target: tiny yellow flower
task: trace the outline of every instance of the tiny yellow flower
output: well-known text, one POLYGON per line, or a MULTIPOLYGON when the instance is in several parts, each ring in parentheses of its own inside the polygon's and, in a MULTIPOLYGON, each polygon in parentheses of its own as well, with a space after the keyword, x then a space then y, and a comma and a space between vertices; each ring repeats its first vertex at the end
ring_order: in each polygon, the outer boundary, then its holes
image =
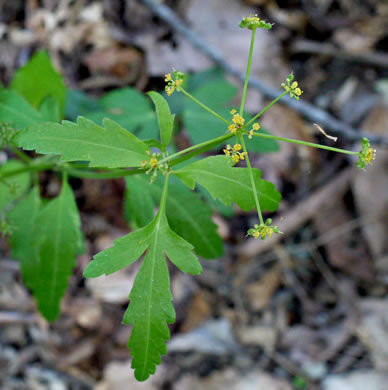
POLYGON ((234 114, 232 119, 233 123, 234 123, 239 126, 243 126, 245 122, 245 119, 237 113, 235 114, 234 114))
POLYGON ((234 115, 236 112, 235 108, 234 110, 233 108, 230 112, 230 114, 234 115))
POLYGON ((376 158, 376 150, 372 148, 371 147, 368 139, 364 137, 362 140, 362 148, 359 154, 359 159, 356 164, 357 166, 363 170, 364 170, 367 165, 373 165, 372 161, 376 158))
POLYGON ((171 73, 169 73, 165 75, 165 82, 169 82, 173 80, 172 79, 171 73))
POLYGON ((296 88, 294 91, 294 93, 298 96, 302 96, 300 95, 304 92, 299 88, 296 88))
POLYGON ((151 168, 153 168, 157 167, 158 164, 158 160, 157 159, 153 157, 153 158, 150 159, 150 164, 151 168))
POLYGON ((231 133, 236 134, 237 129, 236 125, 232 124, 228 126, 228 129, 231 133))
POLYGON ((276 225, 269 225, 273 222, 272 221, 271 219, 267 219, 265 223, 259 225, 255 224, 254 226, 255 227, 248 230, 247 235, 252 235, 255 239, 260 238, 263 240, 267 237, 271 238, 274 233, 278 234, 282 234, 282 233, 276 225))
POLYGON ((259 130, 260 129, 260 125, 258 123, 254 123, 252 127, 254 131, 255 130, 259 130))
POLYGON ((175 87, 177 88, 181 86, 183 82, 183 80, 181 79, 177 80, 175 82, 175 87))
POLYGON ((293 81, 295 76, 291 73, 286 79, 286 83, 282 83, 281 86, 286 90, 284 91, 288 92, 290 97, 299 100, 299 98, 302 94, 303 92, 299 87, 299 85, 297 81, 293 81))
POLYGON ((235 144, 233 148, 235 152, 236 151, 240 151, 242 148, 241 144, 235 144))
POLYGON ((233 162, 237 163, 240 159, 240 156, 237 154, 233 154, 232 157, 233 162))
POLYGON ((175 87, 173 86, 167 86, 166 85, 165 90, 168 96, 171 96, 175 90, 175 87))

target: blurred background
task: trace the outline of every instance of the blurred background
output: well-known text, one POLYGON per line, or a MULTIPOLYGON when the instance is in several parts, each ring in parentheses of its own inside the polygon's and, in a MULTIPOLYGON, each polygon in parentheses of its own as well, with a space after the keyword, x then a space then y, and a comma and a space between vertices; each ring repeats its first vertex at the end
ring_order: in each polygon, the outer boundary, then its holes
MULTIPOLYGON (((282 192, 283 201, 277 214, 271 215, 285 234, 268 241, 246 239, 246 230, 256 222, 255 214, 214 204, 214 221, 225 244, 225 256, 214 261, 202 260, 203 274, 194 278, 171 269, 171 281, 177 315, 167 353, 156 374, 144 383, 137 383, 132 374, 127 346, 131 328, 121 324, 137 266, 109 276, 85 281, 81 273, 94 254, 112 245, 112 241, 131 230, 123 214, 124 180, 72 180, 86 238, 86 255, 80 256, 63 303, 61 318, 51 326, 40 317, 20 275, 18 264, 11 257, 6 239, 0 239, 0 390, 116 390, 127 389, 172 390, 223 389, 240 390, 261 389, 388 390, 388 217, 387 146, 376 142, 377 160, 363 172, 356 168, 353 157, 286 144, 256 150, 252 155, 253 165, 282 192)), ((388 4, 386 0, 150 0, 107 1, 35 0, 0 0, 0 80, 6 86, 18 68, 40 49, 47 49, 55 66, 70 88, 65 116, 71 119, 91 111, 94 104, 106 104, 100 98, 105 94, 129 86, 141 92, 164 89, 164 75, 174 68, 189 73, 202 86, 225 88, 231 107, 239 104, 240 76, 244 76, 250 41, 249 31, 238 28, 241 18, 253 13, 274 24, 272 31, 258 30, 251 76, 260 82, 249 89, 246 108, 252 115, 260 111, 292 70, 304 93, 298 104, 278 104, 264 114, 260 125, 275 135, 334 145, 312 125, 317 123, 338 140, 334 146, 359 151, 361 134, 366 133, 388 143, 388 4), (327 128, 327 114, 339 120, 327 128)), ((175 141, 180 148, 198 141, 180 96, 173 95, 170 100, 173 112, 181 115, 175 141)), ((57 194, 61 184, 54 173, 41 173, 41 190, 48 198, 57 194)), ((107 102, 105 115, 119 115, 124 124, 131 114, 107 102)), ((214 103, 212 94, 206 95, 210 106, 214 103)))

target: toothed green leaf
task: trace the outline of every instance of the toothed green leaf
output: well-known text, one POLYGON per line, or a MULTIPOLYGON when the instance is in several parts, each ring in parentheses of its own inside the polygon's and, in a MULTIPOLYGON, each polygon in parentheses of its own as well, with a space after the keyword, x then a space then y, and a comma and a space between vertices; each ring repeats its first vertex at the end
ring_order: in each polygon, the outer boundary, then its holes
MULTIPOLYGON (((212 259, 217 258, 223 255, 223 243, 217 232, 217 227, 211 219, 212 213, 212 209, 206 203, 202 201, 199 194, 189 190, 177 180, 171 177, 169 187, 169 195, 167 199, 166 213, 169 224, 173 231, 193 245, 196 253, 203 258, 212 259)), ((125 198, 125 209, 127 217, 141 227, 151 221, 153 217, 154 204, 159 204, 163 187, 163 182, 159 179, 151 184, 149 182, 149 177, 144 175, 137 175, 126 178, 127 188, 125 198)))
MULTIPOLYGON (((183 182, 191 188, 195 188, 195 182, 206 188, 213 197, 223 202, 224 204, 229 205, 233 202, 237 203, 243 210, 248 211, 254 208, 255 203, 248 169, 231 166, 230 160, 225 156, 216 156, 203 159, 193 163, 179 170, 174 172, 183 182)), ((278 207, 281 199, 281 195, 275 188, 273 184, 260 178, 262 173, 257 169, 253 169, 253 173, 259 200, 262 210, 275 211, 278 207)))
POLYGON ((59 196, 51 201, 42 209, 38 213, 33 231, 33 250, 37 250, 38 263, 34 268, 34 273, 28 277, 28 285, 32 288, 39 310, 48 321, 55 321, 59 315, 60 311, 60 303, 68 285, 68 280, 75 265, 75 255, 80 251, 80 242, 82 238, 80 227, 80 218, 72 191, 67 182, 64 182, 59 196))
POLYGON ((162 143, 162 147, 165 149, 170 143, 172 134, 175 115, 171 114, 169 106, 166 100, 165 100, 162 95, 152 91, 147 93, 151 98, 155 106, 159 126, 160 130, 160 134, 162 143))
POLYGON ((131 337, 128 344, 132 355, 132 367, 135 371, 135 376, 139 381, 143 381, 156 371, 156 366, 161 363, 161 356, 167 353, 166 342, 170 336, 167 324, 175 322, 175 315, 170 288, 169 274, 165 256, 169 258, 181 271, 196 274, 201 273, 201 266, 196 257, 192 252, 193 246, 179 236, 170 229, 163 207, 161 207, 157 215, 148 225, 141 229, 115 241, 114 246, 98 254, 84 271, 84 277, 95 277, 105 274, 110 274, 133 263, 147 250, 129 297, 130 304, 124 316, 123 323, 133 325, 131 337))
POLYGON ((43 123, 32 126, 19 132, 14 138, 15 142, 21 147, 27 150, 34 150, 39 153, 46 154, 56 154, 61 156, 61 161, 90 161, 89 167, 103 167, 107 168, 128 167, 140 166, 142 161, 147 159, 146 151, 149 149, 142 141, 113 121, 109 119, 104 119, 104 127, 100 127, 93 122, 83 117, 79 117, 76 123, 68 121, 63 121, 62 124, 48 123, 43 123))

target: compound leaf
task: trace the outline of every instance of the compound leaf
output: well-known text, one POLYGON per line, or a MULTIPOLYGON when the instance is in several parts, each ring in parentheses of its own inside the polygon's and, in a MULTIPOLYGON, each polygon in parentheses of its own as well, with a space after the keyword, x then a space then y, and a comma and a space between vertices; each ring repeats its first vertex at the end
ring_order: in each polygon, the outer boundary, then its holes
MULTIPOLYGON (((177 180, 174 182, 171 177, 169 187, 169 195, 167 199, 166 213, 169 224, 173 231, 193 245, 196 253, 203 258, 212 259, 217 258, 223 255, 223 243, 217 232, 217 227, 211 219, 212 213, 212 209, 206 203, 202 201, 199 195, 189 190, 177 180)), ((126 178, 127 188, 125 199, 126 214, 128 218, 134 220, 140 227, 151 221, 153 216, 154 204, 159 204, 162 193, 163 185, 162 180, 157 180, 150 185, 148 176, 140 175, 129 177, 126 178)))
MULTIPOLYGON (((244 168, 232 167, 229 159, 225 156, 216 156, 203 159, 193 163, 179 170, 174 172, 183 182, 191 188, 195 188, 195 182, 206 188, 213 197, 223 202, 224 204, 229 205, 233 202, 237 203, 243 210, 248 211, 254 208, 255 203, 248 169, 244 168)), ((278 207, 281 199, 281 195, 275 188, 273 184, 260 178, 262 173, 257 169, 253 169, 254 179, 262 210, 275 211, 278 207)))
POLYGON ((75 265, 75 255, 79 252, 82 235, 80 229, 80 220, 78 211, 73 194, 72 190, 67 182, 63 182, 61 193, 58 197, 50 201, 37 215, 33 235, 34 246, 38 257, 38 263, 31 278, 28 278, 27 285, 31 286, 38 304, 38 309, 48 321, 55 321, 60 312, 60 302, 67 288, 69 278, 75 265))
POLYGON ((173 127, 175 115, 171 114, 169 106, 167 102, 163 97, 163 96, 156 92, 152 91, 147 93, 150 97, 154 103, 158 120, 160 131, 162 146, 165 149, 169 145, 173 131, 173 127))
POLYGON ((56 154, 61 155, 61 161, 90 161, 90 167, 102 167, 111 168, 140 166, 142 161, 147 158, 146 152, 148 148, 142 141, 113 121, 106 118, 104 121, 104 127, 100 127, 93 122, 83 117, 79 117, 76 123, 68 121, 63 121, 62 124, 48 123, 42 123, 23 130, 14 137, 15 142, 20 146, 27 150, 35 150, 39 153, 48 154, 56 154))
POLYGON ((161 363, 161 356, 167 352, 165 343, 170 336, 167 324, 175 322, 175 313, 172 301, 168 268, 165 259, 165 254, 181 271, 196 274, 201 273, 201 266, 196 257, 192 252, 193 246, 180 237, 170 229, 163 206, 161 207, 157 215, 148 225, 141 229, 115 241, 114 246, 98 254, 84 271, 84 277, 93 277, 112 273, 134 262, 147 250, 146 254, 138 273, 130 295, 130 304, 124 316, 123 323, 133 325, 132 332, 128 345, 133 356, 132 364, 137 380, 143 381, 156 371, 156 366, 161 363))
POLYGON ((24 66, 17 70, 11 82, 11 88, 19 93, 27 99, 34 107, 39 108, 44 98, 50 96, 59 102, 61 117, 63 113, 66 99, 67 89, 62 76, 57 72, 53 66, 47 51, 40 51, 33 56, 24 66))
POLYGON ((20 96, 17 92, 11 90, 1 89, 0 92, 0 117, 2 122, 8 122, 13 125, 22 128, 32 125, 41 121, 42 119, 40 113, 33 108, 24 97, 20 96))

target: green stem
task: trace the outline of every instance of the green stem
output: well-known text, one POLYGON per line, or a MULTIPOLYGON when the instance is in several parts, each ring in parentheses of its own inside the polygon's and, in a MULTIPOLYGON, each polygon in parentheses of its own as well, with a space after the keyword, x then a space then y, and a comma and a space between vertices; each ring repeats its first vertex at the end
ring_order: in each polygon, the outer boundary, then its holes
POLYGON ((2 179, 9 177, 10 177, 21 174, 26 172, 30 172, 39 171, 50 169, 54 166, 50 163, 43 163, 41 164, 36 164, 26 165, 25 167, 12 170, 3 173, 0 177, 2 179))
POLYGON ((273 105, 288 93, 286 90, 285 92, 284 92, 270 103, 265 107, 255 116, 249 121, 248 122, 245 126, 249 126, 250 124, 256 120, 266 111, 273 105))
POLYGON ((318 148, 340 153, 352 155, 359 155, 359 152, 357 152, 341 149, 323 145, 304 141, 287 138, 275 136, 267 134, 262 133, 258 132, 260 133, 254 133, 251 135, 258 137, 269 139, 277 140, 291 143, 298 144, 306 146, 318 148))
POLYGON ((224 122, 228 125, 230 124, 228 120, 227 120, 217 113, 202 103, 197 99, 181 87, 179 87, 178 91, 182 92, 183 94, 192 100, 204 109, 214 116, 220 120, 224 122))
POLYGON ((256 207, 260 223, 260 225, 264 225, 264 222, 258 197, 257 191, 253 175, 252 167, 251 166, 249 157, 245 142, 243 136, 241 134, 240 139, 243 149, 243 151, 247 153, 245 157, 248 170, 250 177, 252 188, 256 205, 256 207))
POLYGON ((164 215, 166 206, 168 191, 168 185, 169 177, 169 173, 168 173, 165 178, 165 180, 162 194, 160 202, 158 216, 164 215))
POLYGON ((240 108, 240 112, 239 113, 241 117, 243 115, 246 98, 247 91, 250 73, 253 55, 255 36, 256 32, 256 28, 253 28, 252 31, 250 47, 248 62, 247 67, 244 84, 240 108))
POLYGON ((165 162, 170 161, 176 158, 177 157, 187 153, 196 149, 202 148, 207 146, 209 145, 213 146, 221 143, 230 138, 234 135, 232 134, 233 135, 228 134, 221 136, 208 141, 203 142, 192 146, 166 157, 159 161, 159 164, 163 164, 165 162))
POLYGON ((87 179, 116 179, 132 175, 140 174, 141 173, 145 173, 147 170, 139 168, 129 170, 121 169, 114 170, 105 172, 97 172, 85 170, 74 169, 70 168, 59 167, 55 170, 67 172, 69 176, 87 179))
POLYGON ((31 158, 25 153, 20 149, 17 147, 13 145, 10 145, 8 146, 10 150, 24 162, 28 164, 34 159, 31 158))

